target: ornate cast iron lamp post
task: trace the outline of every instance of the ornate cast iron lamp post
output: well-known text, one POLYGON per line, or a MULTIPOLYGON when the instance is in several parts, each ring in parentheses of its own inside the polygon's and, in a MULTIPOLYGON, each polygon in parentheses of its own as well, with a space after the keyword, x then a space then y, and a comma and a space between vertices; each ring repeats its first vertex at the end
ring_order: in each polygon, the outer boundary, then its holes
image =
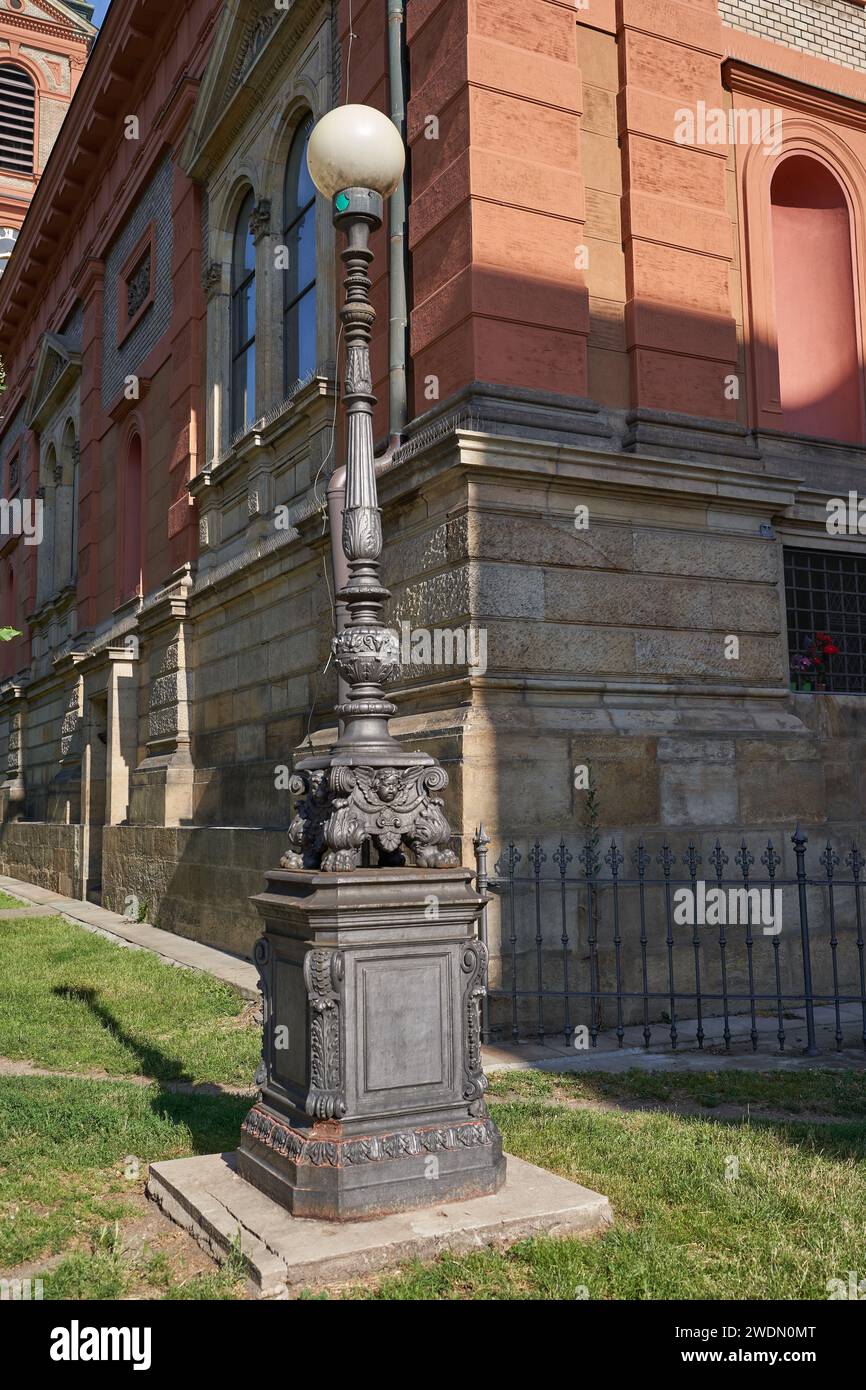
POLYGON ((280 869, 269 873, 267 891, 253 900, 265 924, 256 952, 264 998, 264 1037, 259 1100, 244 1122, 237 1158, 238 1173, 300 1216, 345 1220, 496 1192, 506 1177, 500 1135, 486 1112, 480 1041, 486 950, 477 937, 477 916, 486 899, 472 888, 470 871, 459 866, 437 791, 448 785, 445 771, 427 754, 406 752, 389 733, 388 718, 396 711, 382 688, 399 675, 399 639, 381 621, 387 593, 378 577, 383 534, 374 471, 369 348, 374 312, 369 300, 370 232, 381 225, 384 203, 402 176, 405 154, 394 124, 372 108, 346 105, 324 116, 312 134, 308 159, 314 183, 333 203, 335 225, 345 233, 346 301, 341 313, 346 336, 347 475, 342 537, 350 578, 340 595, 350 617, 334 643, 335 662, 349 687, 348 699, 336 709, 345 727, 329 755, 299 762, 292 788, 299 800, 280 869), (365 844, 377 851, 376 867, 360 867, 365 844))
POLYGON ((400 675, 398 634, 383 625, 383 606, 390 595, 379 579, 382 531, 374 468, 372 414, 374 405, 369 350, 375 313, 369 301, 370 233, 382 224, 385 197, 394 191, 402 175, 406 155, 396 127, 379 112, 366 107, 344 106, 326 116, 312 133, 308 157, 311 176, 321 192, 333 200, 335 226, 345 233, 346 301, 341 311, 346 343, 345 397, 348 420, 347 478, 341 540, 351 577, 339 596, 346 606, 349 621, 333 643, 335 665, 350 687, 347 701, 336 708, 345 729, 328 756, 308 758, 299 763, 290 789, 299 800, 282 866, 293 869, 321 867, 326 873, 358 868, 365 842, 376 846, 380 865, 403 865, 403 848, 409 847, 418 866, 441 868, 457 865, 441 800, 431 794, 447 786, 446 772, 427 754, 406 752, 389 732, 388 721, 397 708, 385 698, 383 687, 400 675))

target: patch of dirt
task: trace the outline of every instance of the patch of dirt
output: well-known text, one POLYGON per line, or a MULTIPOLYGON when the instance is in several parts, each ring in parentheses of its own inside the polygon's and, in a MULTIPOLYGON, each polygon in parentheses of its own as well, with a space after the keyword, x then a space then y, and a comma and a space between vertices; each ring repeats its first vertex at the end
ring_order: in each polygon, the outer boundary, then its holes
POLYGON ((525 1102, 529 1101, 549 1107, 573 1110, 618 1113, 646 1112, 748 1123, 751 1119, 804 1124, 834 1124, 857 1121, 858 1117, 805 1111, 799 1112, 747 1104, 728 1102, 710 1106, 687 1100, 659 1100, 623 1097, 614 1099, 576 1098, 557 1093, 552 1097, 528 1097, 512 1091, 504 1095, 495 1097, 495 1101, 525 1102))
POLYGON ((263 1002, 261 996, 256 1000, 251 1000, 246 1003, 240 1013, 232 1021, 233 1026, 237 1028, 254 1028, 260 1030, 263 1026, 263 1002))
MULTIPOLYGON (((154 1257, 163 1256, 170 1272, 173 1287, 177 1288, 198 1277, 215 1273, 219 1266, 202 1249, 190 1235, 172 1222, 147 1198, 142 1190, 127 1193, 127 1201, 135 1214, 119 1222, 120 1255, 132 1279, 132 1287, 123 1297, 123 1301, 165 1298, 165 1289, 161 1284, 151 1285, 147 1279, 146 1267, 154 1257)), ((0 1277, 11 1279, 33 1279, 50 1275, 69 1255, 92 1248, 92 1237, 75 1236, 60 1254, 40 1258, 7 1270, 0 1271, 0 1277)), ((252 1296, 240 1284, 239 1296, 246 1298, 252 1296)))
POLYGON ((161 1081, 139 1074, 112 1075, 101 1069, 88 1069, 80 1071, 71 1071, 38 1067, 28 1061, 4 1058, 0 1058, 0 1076, 13 1076, 95 1080, 109 1082, 127 1082, 142 1086, 157 1084, 165 1091, 187 1094, 216 1096, 221 1095, 254 1096, 257 1092, 256 1086, 234 1086, 217 1083, 197 1083, 178 1080, 161 1081))

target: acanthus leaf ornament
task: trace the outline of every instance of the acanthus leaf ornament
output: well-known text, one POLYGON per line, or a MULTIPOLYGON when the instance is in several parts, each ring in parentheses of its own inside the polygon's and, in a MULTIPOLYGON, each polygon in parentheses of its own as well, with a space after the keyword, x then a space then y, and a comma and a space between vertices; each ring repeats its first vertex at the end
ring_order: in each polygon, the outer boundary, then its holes
POLYGON ((343 958, 341 952, 315 948, 308 952, 304 960, 303 973, 308 993, 310 1028, 310 1088, 306 1103, 306 1112, 318 1120, 340 1119, 346 1112, 344 1094, 341 1025, 343 958))

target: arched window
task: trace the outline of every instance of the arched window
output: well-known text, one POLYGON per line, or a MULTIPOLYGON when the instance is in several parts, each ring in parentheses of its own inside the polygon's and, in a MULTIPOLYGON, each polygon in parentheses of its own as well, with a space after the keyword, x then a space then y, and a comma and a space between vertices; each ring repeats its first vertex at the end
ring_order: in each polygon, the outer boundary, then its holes
POLYGON ((123 477, 121 548, 120 554, 121 574, 121 586, 120 601, 125 601, 141 592, 142 570, 142 527, 141 523, 142 473, 142 445, 140 435, 134 434, 129 442, 123 477))
POLYGON ((52 598, 58 586, 57 551, 57 500, 59 476, 59 469, 55 445, 50 442, 42 458, 40 477, 43 496, 43 543, 39 546, 37 554, 37 595, 40 603, 52 598))
POLYGON ((34 170, 35 91, 35 85, 26 70, 4 62, 0 67, 0 167, 20 174, 31 175, 34 170))
POLYGON ((298 129, 292 144, 287 165, 284 200, 284 242, 288 249, 288 268, 284 275, 284 383, 286 392, 315 368, 317 355, 316 312, 316 190, 308 172, 306 154, 313 123, 311 116, 298 129))
POLYGON ((61 472, 63 491, 64 561, 61 579, 63 583, 72 582, 77 572, 79 451, 73 420, 68 420, 64 430, 61 451, 61 472))
POLYGON ((834 175, 821 161, 801 154, 783 160, 773 179, 771 189, 773 258, 776 327, 783 422, 787 431, 853 443, 863 443, 863 390, 858 341, 850 216, 844 191, 834 175))
POLYGON ((7 565, 5 602, 4 607, 4 625, 17 629, 17 598, 15 569, 11 563, 7 565))
POLYGON ((233 244, 231 314, 232 375, 231 434, 250 426, 255 418, 255 373, 256 303, 255 246, 250 221, 254 206, 254 197, 251 190, 244 201, 237 221, 233 244))

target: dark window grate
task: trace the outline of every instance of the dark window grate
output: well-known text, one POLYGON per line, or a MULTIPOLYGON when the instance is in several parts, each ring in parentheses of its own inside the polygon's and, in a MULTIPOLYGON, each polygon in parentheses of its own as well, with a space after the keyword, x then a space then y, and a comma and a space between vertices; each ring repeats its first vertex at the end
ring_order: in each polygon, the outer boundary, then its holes
POLYGON ((803 687, 807 682, 813 690, 818 684, 830 692, 866 694, 866 559, 855 555, 825 551, 785 548, 784 557, 789 652, 792 663, 792 679, 803 687), (840 650, 838 655, 829 657, 820 671, 797 672, 795 658, 809 656, 816 633, 826 633, 840 650))

